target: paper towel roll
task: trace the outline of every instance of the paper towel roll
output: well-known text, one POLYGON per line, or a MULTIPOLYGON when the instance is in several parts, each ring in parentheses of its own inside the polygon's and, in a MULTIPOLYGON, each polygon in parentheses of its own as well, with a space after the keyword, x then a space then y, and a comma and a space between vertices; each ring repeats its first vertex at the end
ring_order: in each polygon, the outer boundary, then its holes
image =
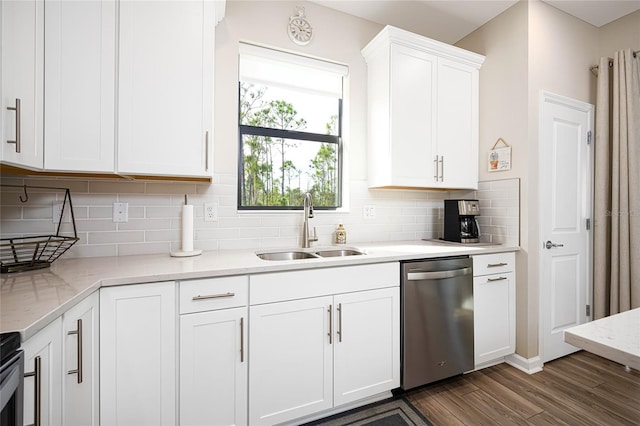
POLYGON ((183 205, 182 214, 182 252, 192 252, 194 248, 193 247, 193 223, 194 218, 193 213, 193 205, 183 205))

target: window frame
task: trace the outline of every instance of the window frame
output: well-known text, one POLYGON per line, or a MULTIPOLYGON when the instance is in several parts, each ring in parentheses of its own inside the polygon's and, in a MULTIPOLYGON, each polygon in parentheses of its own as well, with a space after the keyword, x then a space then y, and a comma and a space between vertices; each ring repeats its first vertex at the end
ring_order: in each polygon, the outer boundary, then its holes
POLYGON ((337 167, 336 206, 320 206, 314 205, 314 210, 327 211, 337 211, 343 208, 343 143, 342 130, 344 86, 344 76, 343 78, 343 95, 338 100, 337 135, 322 134, 297 130, 289 130, 256 126, 241 124, 241 90, 242 81, 238 81, 238 164, 237 207, 238 211, 295 211, 302 210, 304 206, 250 206, 242 205, 242 195, 244 191, 244 165, 243 136, 248 135, 308 141, 309 142, 330 143, 335 144, 337 156, 337 167))

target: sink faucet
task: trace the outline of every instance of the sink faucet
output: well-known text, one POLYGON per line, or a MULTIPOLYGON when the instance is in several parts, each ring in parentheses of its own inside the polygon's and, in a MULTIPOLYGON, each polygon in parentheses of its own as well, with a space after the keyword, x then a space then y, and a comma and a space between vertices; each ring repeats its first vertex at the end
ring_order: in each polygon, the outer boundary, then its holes
POLYGON ((319 241, 318 240, 315 227, 314 228, 314 234, 312 235, 309 234, 309 219, 314 217, 313 212, 313 207, 312 198, 311 194, 308 192, 305 194, 303 206, 304 210, 304 220, 302 234, 303 232, 302 241, 302 248, 309 248, 311 242, 319 241))

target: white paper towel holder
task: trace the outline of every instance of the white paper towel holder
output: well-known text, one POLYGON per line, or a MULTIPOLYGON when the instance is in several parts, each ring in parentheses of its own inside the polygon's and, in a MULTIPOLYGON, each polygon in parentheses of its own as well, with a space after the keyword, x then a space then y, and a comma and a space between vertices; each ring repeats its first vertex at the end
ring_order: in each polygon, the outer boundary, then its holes
POLYGON ((193 206, 187 204, 187 195, 185 195, 185 204, 183 207, 182 228, 182 250, 174 252, 170 252, 171 257, 187 257, 196 256, 201 254, 203 250, 199 249, 193 249, 193 206), (192 250, 184 250, 185 245, 189 245, 192 250), (186 235, 184 234, 190 230, 191 235, 186 235), (187 212, 189 215, 188 219, 186 216, 187 212), (185 225, 186 222, 188 222, 189 226, 185 225), (187 242, 186 240, 190 240, 187 242))

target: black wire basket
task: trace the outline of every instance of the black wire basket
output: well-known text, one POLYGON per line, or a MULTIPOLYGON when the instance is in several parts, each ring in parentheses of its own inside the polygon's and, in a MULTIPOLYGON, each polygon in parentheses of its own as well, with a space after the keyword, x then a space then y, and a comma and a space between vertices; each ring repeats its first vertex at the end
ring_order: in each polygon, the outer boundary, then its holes
POLYGON ((0 273, 12 273, 47 268, 57 259, 79 240, 77 233, 69 188, 59 188, 19 185, 7 185, 3 184, 1 188, 22 188, 24 193, 19 196, 22 203, 28 203, 28 189, 64 191, 61 214, 54 235, 25 236, 0 239, 0 273), (65 235, 61 232, 64 214, 67 205, 73 230, 73 236, 65 235))

